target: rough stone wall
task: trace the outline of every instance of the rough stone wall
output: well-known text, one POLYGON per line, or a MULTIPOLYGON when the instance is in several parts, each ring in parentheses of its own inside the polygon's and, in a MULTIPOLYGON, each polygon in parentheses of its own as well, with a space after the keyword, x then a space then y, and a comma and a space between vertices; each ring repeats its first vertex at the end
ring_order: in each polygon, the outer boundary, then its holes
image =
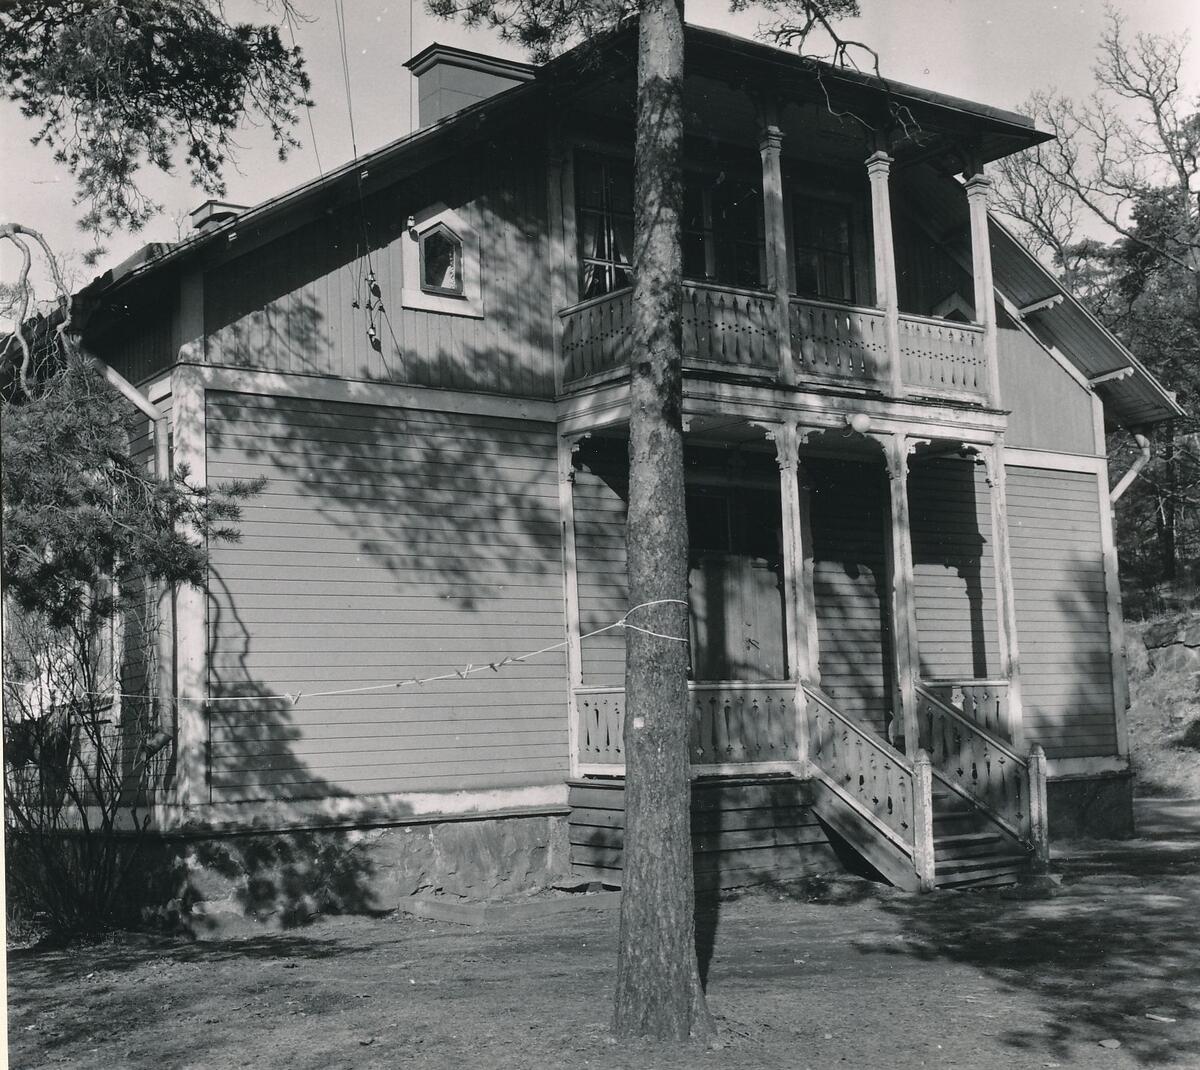
POLYGON ((171 921, 197 934, 263 925, 279 929, 302 925, 320 913, 385 914, 398 908, 406 897, 418 894, 443 894, 475 900, 534 894, 566 876, 569 867, 565 817, 554 814, 362 829, 310 830, 212 836, 159 844, 170 872, 163 894, 156 896, 171 921))
POLYGON ((1047 788, 1050 839, 1053 844, 1056 840, 1083 838, 1127 838, 1134 835, 1131 774, 1124 772, 1090 777, 1067 778, 1049 782, 1047 788))

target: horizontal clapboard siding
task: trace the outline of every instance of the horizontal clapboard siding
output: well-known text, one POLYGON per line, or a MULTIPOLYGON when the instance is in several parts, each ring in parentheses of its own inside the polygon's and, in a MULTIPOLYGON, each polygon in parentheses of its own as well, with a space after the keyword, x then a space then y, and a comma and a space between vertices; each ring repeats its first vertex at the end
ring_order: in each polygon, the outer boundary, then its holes
MULTIPOLYGON (((626 507, 624 486, 619 480, 582 468, 576 472, 573 501, 580 622, 581 633, 585 634, 619 619, 628 607, 625 553, 625 529, 626 507)), ((624 687, 625 640, 622 631, 613 630, 584 640, 581 644, 582 679, 585 686, 624 687)))
POLYGON ((884 538, 885 492, 881 465, 811 459, 803 464, 810 488, 809 503, 813 561, 813 587, 818 634, 821 686, 849 716, 883 731, 889 702, 890 628, 887 619, 887 587, 884 538))
POLYGON ((1080 757, 1116 754, 1115 714, 1100 522, 1100 488, 1095 474, 1009 466, 1007 484, 1011 553, 1015 591, 1026 738, 1042 743, 1051 757, 1080 757))
MULTIPOLYGON (((730 888, 798 878, 812 874, 837 872, 840 868, 823 831, 809 807, 805 785, 796 779, 765 781, 698 781, 693 784, 691 818, 694 867, 697 885, 703 888, 730 888)), ((571 866, 574 875, 620 886, 621 882, 624 830, 624 781, 574 781, 569 788, 569 830, 571 866)))
POLYGON ((417 177, 313 221, 206 274, 204 306, 208 362, 266 370, 546 397, 554 392, 554 375, 550 304, 530 296, 549 292, 548 260, 544 248, 546 194, 543 162, 507 147, 477 151, 455 165, 431 168, 417 177), (403 290, 418 288, 418 279, 404 279, 402 243, 407 242, 406 219, 437 203, 448 204, 479 236, 483 319, 404 308, 403 290), (374 270, 386 315, 367 316, 367 270, 374 270), (367 331, 373 321, 381 347, 376 351, 367 331))
POLYGON ((345 794, 522 786, 560 782, 567 768, 566 679, 563 654, 557 651, 479 675, 350 696, 307 697, 303 694, 461 671, 552 645, 564 639, 554 429, 525 422, 283 398, 211 392, 206 403, 208 481, 265 478, 268 483, 244 505, 240 542, 214 546, 210 579, 210 693, 261 699, 215 703, 209 721, 210 781, 214 800, 305 798, 345 794))
POLYGON ((997 669, 997 621, 989 487, 982 466, 965 460, 914 461, 908 480, 920 665, 922 677, 985 678, 997 669))

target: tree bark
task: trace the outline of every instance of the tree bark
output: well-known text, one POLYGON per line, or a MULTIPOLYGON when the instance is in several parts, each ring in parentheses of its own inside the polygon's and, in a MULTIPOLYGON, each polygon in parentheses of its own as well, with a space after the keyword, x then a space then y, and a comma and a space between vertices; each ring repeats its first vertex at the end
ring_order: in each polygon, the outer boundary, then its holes
POLYGON ((689 635, 686 596, 687 547, 682 448, 681 268, 683 0, 643 0, 640 10, 635 180, 635 232, 630 431, 630 485, 626 537, 630 604, 636 608, 629 623, 659 635, 627 629, 625 749, 626 767, 626 819, 614 1027, 617 1035, 679 1039, 709 1036, 714 1030, 701 987, 695 944, 694 885, 691 846, 686 642, 676 640, 689 635))

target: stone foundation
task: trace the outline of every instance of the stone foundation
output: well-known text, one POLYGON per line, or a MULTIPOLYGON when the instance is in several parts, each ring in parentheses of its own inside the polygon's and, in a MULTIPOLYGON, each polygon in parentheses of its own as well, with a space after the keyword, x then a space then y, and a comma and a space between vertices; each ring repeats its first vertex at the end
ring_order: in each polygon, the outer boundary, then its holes
POLYGON ((1049 781, 1047 788, 1050 839, 1052 844, 1058 841, 1080 838, 1127 838, 1134 835, 1132 777, 1129 771, 1061 778, 1049 781))
POLYGON ((565 815, 542 814, 357 829, 290 830, 271 833, 223 834, 159 842, 154 853, 160 856, 166 886, 156 898, 172 921, 197 935, 265 925, 276 929, 302 925, 320 913, 383 914, 397 909, 405 898, 418 894, 442 894, 476 900, 532 894, 564 878, 569 868, 565 815))

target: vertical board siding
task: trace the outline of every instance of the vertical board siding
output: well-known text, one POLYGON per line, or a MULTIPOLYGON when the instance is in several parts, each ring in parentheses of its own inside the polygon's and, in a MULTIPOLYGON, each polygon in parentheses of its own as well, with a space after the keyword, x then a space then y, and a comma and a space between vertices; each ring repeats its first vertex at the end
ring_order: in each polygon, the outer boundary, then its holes
POLYGON ((908 483, 914 564, 914 579, 921 675, 927 678, 948 677, 984 679, 998 670, 997 620, 990 495, 983 466, 968 460, 913 461, 908 483))
POLYGON ((207 396, 208 481, 265 477, 268 483, 244 506, 240 542, 214 545, 209 587, 210 695, 264 695, 260 701, 214 703, 208 716, 213 799, 301 798, 395 791, 432 791, 558 783, 567 770, 566 672, 562 650, 449 681, 345 696, 291 700, 284 695, 380 684, 488 665, 563 641, 564 631, 555 444, 551 426, 513 420, 215 392, 207 396))
POLYGON ((1091 394, 1069 375, 1039 343, 1016 327, 1001 311, 998 338, 1001 396, 1004 408, 1011 410, 1005 441, 1011 446, 1089 455, 1095 455, 1094 413, 1091 394))
POLYGON ((804 472, 810 484, 810 521, 812 537, 814 610, 818 632, 821 686, 848 715, 883 732, 890 703, 890 644, 885 543, 886 493, 880 465, 813 459, 804 461, 804 472))
MULTIPOLYGON (((611 477, 580 468, 576 473, 574 492, 576 551, 581 633, 585 634, 618 619, 628 608, 625 547, 626 487, 622 477, 611 477)), ((613 630, 585 640, 581 643, 582 684, 589 687, 623 687, 625 674, 625 637, 621 630, 613 630)))
POLYGON ((205 318, 209 363, 267 370, 533 396, 553 395, 554 374, 549 303, 536 297, 549 292, 548 258, 544 254, 546 192, 544 170, 538 160, 513 161, 494 152, 475 156, 454 168, 436 168, 416 179, 368 198, 361 209, 356 205, 323 216, 206 274, 205 318), (408 217, 440 202, 452 207, 479 236, 483 319, 403 308, 403 288, 417 288, 420 281, 403 279, 402 250, 408 217), (376 351, 369 337, 367 273, 374 270, 386 316, 374 315, 380 348, 376 351))
POLYGON ((173 365, 178 357, 175 330, 177 291, 163 291, 149 296, 137 306, 136 311, 106 330, 98 337, 89 339, 89 344, 98 357, 133 383, 141 383, 173 365))
POLYGON ((897 292, 900 311, 929 317, 940 304, 956 292, 969 306, 973 304, 973 282, 971 276, 940 246, 933 241, 922 227, 904 210, 894 212, 893 221, 896 256, 897 292))
POLYGON ((1009 466, 1007 490, 1026 738, 1042 744, 1051 758, 1115 755, 1116 735, 1104 567, 1101 542, 1098 477, 1094 474, 1009 466))

